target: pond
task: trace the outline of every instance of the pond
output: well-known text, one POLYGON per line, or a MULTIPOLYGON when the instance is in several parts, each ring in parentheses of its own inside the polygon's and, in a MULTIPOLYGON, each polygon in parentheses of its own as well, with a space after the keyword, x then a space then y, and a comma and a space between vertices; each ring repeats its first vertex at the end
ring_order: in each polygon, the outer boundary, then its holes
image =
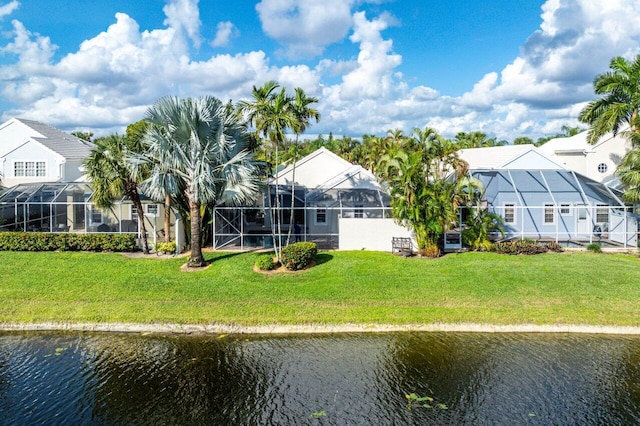
POLYGON ((223 335, 195 336, 75 333, 0 333, 0 424, 82 424, 111 425, 134 424, 290 425, 493 424, 640 424, 640 336, 620 336, 549 334, 408 333, 271 336, 223 335))

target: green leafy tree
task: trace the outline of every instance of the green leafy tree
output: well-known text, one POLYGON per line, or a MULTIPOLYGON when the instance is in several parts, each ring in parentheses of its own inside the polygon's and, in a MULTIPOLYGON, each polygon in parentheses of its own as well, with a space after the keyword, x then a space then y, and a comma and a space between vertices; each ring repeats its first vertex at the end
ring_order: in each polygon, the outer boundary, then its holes
POLYGON ((386 156, 381 159, 382 166, 380 172, 390 195, 393 217, 402 225, 411 227, 414 231, 419 251, 427 256, 436 257, 440 255, 438 240, 442 233, 454 227, 459 220, 459 207, 468 204, 468 200, 473 192, 466 189, 461 178, 466 175, 465 163, 458 158, 455 145, 449 141, 440 137, 436 131, 427 127, 423 129, 415 128, 411 139, 403 151, 399 151, 392 156, 386 156))
POLYGON ((515 145, 534 144, 534 142, 531 138, 527 137, 517 137, 513 140, 513 144, 515 145))
POLYGON ((456 134, 454 142, 462 149, 471 148, 480 148, 485 147, 498 146, 502 144, 497 141, 497 138, 488 138, 486 134, 480 131, 470 132, 471 133, 460 132, 456 134))
POLYGON ((140 228, 142 239, 142 248, 144 253, 148 255, 149 251, 143 212, 139 189, 139 183, 144 181, 146 171, 143 167, 132 171, 126 160, 128 153, 139 153, 143 150, 139 143, 130 143, 123 135, 111 135, 106 137, 97 139, 91 153, 84 163, 93 191, 92 201, 99 208, 111 209, 116 201, 125 196, 130 199, 138 212, 140 228))
POLYGON ((73 131, 75 132, 71 132, 71 135, 78 137, 80 139, 90 142, 94 135, 93 132, 73 131))
POLYGON ((590 125, 587 138, 589 143, 594 144, 606 133, 612 131, 615 135, 623 125, 628 124, 634 134, 638 129, 638 111, 640 104, 640 54, 632 60, 627 60, 622 57, 616 57, 611 60, 609 71, 594 78, 594 92, 602 97, 588 103, 586 107, 579 114, 579 120, 590 125))
POLYGON ((206 263, 202 254, 201 239, 202 226, 201 211, 204 206, 223 202, 236 205, 255 199, 260 193, 261 185, 259 168, 249 150, 251 138, 243 124, 239 122, 235 114, 231 114, 221 101, 211 96, 196 98, 180 99, 170 96, 161 99, 147 111, 146 119, 150 124, 143 140, 147 150, 147 160, 153 167, 149 178, 141 184, 153 197, 163 196, 167 190, 178 197, 183 197, 189 204, 191 252, 188 265, 192 267, 203 267, 206 263), (156 167, 160 163, 169 167, 156 167))

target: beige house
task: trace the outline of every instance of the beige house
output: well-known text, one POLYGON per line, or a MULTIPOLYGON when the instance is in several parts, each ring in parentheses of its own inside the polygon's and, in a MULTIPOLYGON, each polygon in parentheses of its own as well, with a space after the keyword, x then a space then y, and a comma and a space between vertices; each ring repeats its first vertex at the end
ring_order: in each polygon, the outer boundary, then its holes
POLYGON ((587 130, 571 137, 557 138, 551 140, 539 147, 540 150, 568 169, 614 188, 620 188, 621 185, 615 174, 616 170, 622 159, 632 148, 631 142, 625 137, 624 132, 629 128, 623 128, 618 134, 608 133, 599 139, 597 143, 592 145, 587 142, 587 130))

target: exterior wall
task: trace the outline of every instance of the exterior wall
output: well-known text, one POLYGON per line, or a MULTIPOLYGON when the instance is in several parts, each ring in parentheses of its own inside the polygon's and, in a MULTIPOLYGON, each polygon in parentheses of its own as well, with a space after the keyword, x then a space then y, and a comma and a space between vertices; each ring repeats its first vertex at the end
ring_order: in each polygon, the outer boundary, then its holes
POLYGON ((22 183, 50 182, 60 180, 60 175, 61 165, 64 159, 59 155, 51 151, 34 141, 30 141, 7 154, 3 159, 3 181, 5 186, 10 187, 22 183), (21 161, 45 161, 45 176, 21 177, 14 176, 15 169, 14 168, 15 163, 21 161))
POLYGON ((398 237, 411 238, 415 250, 417 245, 411 231, 395 223, 394 219, 374 219, 352 218, 339 218, 340 233, 339 238, 339 250, 370 250, 392 252, 392 237, 398 237))
POLYGON ((39 133, 27 126, 19 122, 12 119, 0 126, 0 156, 1 156, 16 148, 27 141, 31 137, 43 137, 39 133))
POLYGON ((81 171, 84 160, 68 160, 62 164, 62 174, 59 179, 66 182, 71 182, 81 180, 83 177, 83 172, 81 171))

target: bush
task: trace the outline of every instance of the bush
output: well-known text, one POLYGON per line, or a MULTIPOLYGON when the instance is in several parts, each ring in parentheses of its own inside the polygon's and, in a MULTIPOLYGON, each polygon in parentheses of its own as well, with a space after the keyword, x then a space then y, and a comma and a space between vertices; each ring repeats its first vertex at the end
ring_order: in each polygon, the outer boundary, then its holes
POLYGON ((276 267, 276 262, 274 262, 273 256, 269 254, 259 256, 256 260, 255 265, 259 270, 266 271, 272 270, 276 267))
POLYGON ((602 251, 602 250, 601 246, 597 243, 592 243, 586 246, 587 250, 588 250, 595 253, 601 253, 602 251))
POLYGON ((58 250, 65 251, 97 251, 130 252, 136 250, 136 236, 132 234, 82 234, 64 233, 12 232, 0 232, 0 251, 54 251, 58 250))
POLYGON ((493 245, 492 251, 502 254, 517 255, 521 254, 526 255, 531 255, 545 253, 550 250, 549 249, 548 245, 540 245, 531 240, 514 240, 512 241, 500 242, 493 245))
POLYGON ((317 247, 316 243, 310 242, 298 242, 285 247, 282 249, 281 262, 288 270, 301 270, 311 265, 315 261, 317 254, 317 247))
POLYGON ((562 252, 565 250, 564 249, 559 243, 555 242, 550 242, 546 244, 548 251, 555 252, 562 252))
POLYGON ((159 254, 172 254, 176 252, 176 245, 175 241, 171 241, 167 242, 160 242, 156 243, 154 247, 155 251, 159 254))

